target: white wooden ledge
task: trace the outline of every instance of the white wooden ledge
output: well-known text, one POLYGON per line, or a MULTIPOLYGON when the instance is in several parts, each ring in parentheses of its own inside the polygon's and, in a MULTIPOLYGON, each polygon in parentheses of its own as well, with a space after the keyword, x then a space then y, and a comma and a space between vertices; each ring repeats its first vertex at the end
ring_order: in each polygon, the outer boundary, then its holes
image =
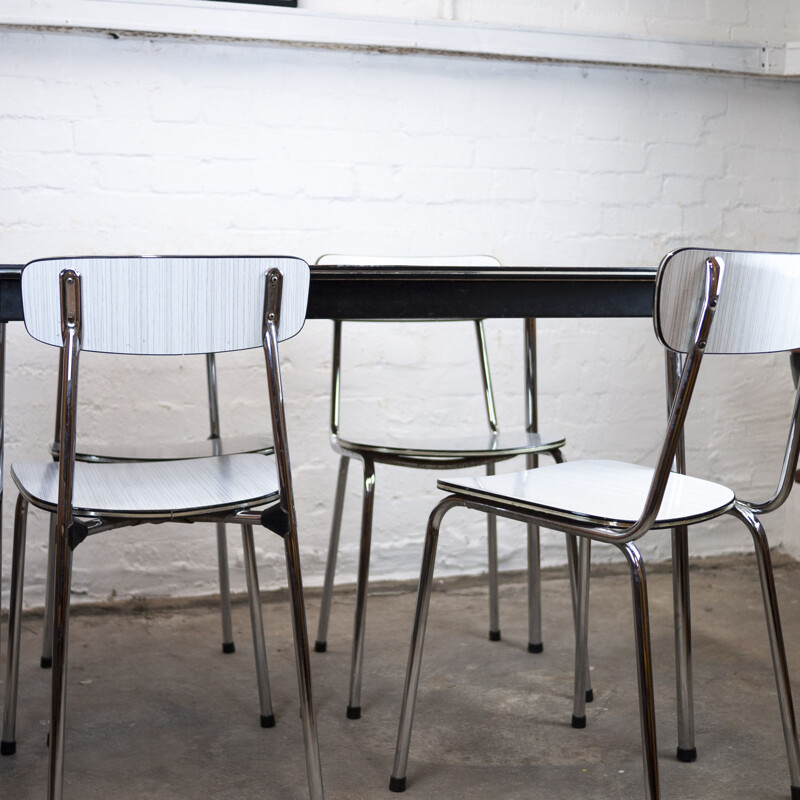
POLYGON ((13 29, 87 32, 123 36, 168 36, 401 53, 422 53, 539 62, 669 69, 797 79, 800 75, 800 41, 775 45, 747 42, 708 42, 614 35, 557 32, 451 21, 421 21, 329 14, 312 11, 199 0, 4 0, 0 9, 0 29, 13 29))

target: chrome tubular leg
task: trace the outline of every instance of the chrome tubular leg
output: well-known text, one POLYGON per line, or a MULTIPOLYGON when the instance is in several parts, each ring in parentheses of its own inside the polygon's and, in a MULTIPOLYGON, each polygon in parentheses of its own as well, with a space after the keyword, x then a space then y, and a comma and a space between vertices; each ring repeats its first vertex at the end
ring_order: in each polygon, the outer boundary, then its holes
POLYGON ((336 565, 338 553, 348 468, 350 459, 341 455, 335 497, 325 575, 321 600, 317 636, 314 648, 315 652, 325 652, 327 648, 327 636, 332 600, 336 565))
POLYGON ((231 600, 226 529, 224 523, 216 523, 220 596, 220 604, 222 628, 222 651, 227 654, 235 652, 235 644, 233 638, 231 611, 231 600))
POLYGON ((540 534, 538 525, 528 524, 527 529, 528 594, 528 653, 543 653, 541 613, 541 573, 540 550, 540 534))
MULTIPOLYGON (((571 594, 574 627, 577 635, 579 623, 579 585, 580 575, 579 570, 578 537, 566 533, 566 545, 571 594)), ((593 702, 593 691, 591 683, 590 668, 588 652, 588 632, 584 648, 584 694, 586 702, 593 702)), ((590 557, 586 569, 587 588, 590 578, 591 561, 590 557)), ((587 632, 588 630, 588 605, 587 607, 587 632)))
MULTIPOLYGON (((676 686, 678 731, 677 760, 692 763, 697 757, 695 741, 690 606, 690 589, 688 555, 688 531, 686 526, 680 526, 672 530, 672 556, 673 604, 676 669, 676 686)), ((667 401, 668 414, 677 391, 683 366, 681 355, 667 351, 665 358, 667 401)), ((681 433, 677 446, 675 457, 675 471, 686 474, 686 457, 684 437, 681 433)))
POLYGON ((620 547, 629 564, 631 574, 637 667, 645 788, 645 800, 656 800, 660 797, 657 752, 656 726, 653 685, 652 657, 649 621, 649 609, 645 569, 640 553, 634 543, 630 542, 620 547))
POLYGON ((444 513, 458 503, 450 499, 444 499, 433 511, 429 517, 423 555, 416 607, 406 673, 393 769, 389 785, 390 792, 405 792, 409 751, 415 706, 419 682, 423 646, 431 593, 439 530, 444 513))
POLYGON ((360 548, 356 593, 349 698, 346 715, 348 719, 359 719, 361 715, 361 692, 366 620, 366 609, 373 514, 375 486, 375 466, 371 459, 365 458, 363 466, 363 499, 360 548))
MULTIPOLYGON (((230 588, 227 542, 225 527, 223 523, 216 524, 217 541, 222 631, 222 653, 235 653, 235 647, 232 630, 230 588)), ((215 445, 214 452, 219 455, 220 433, 219 408, 215 357, 214 353, 207 353, 206 358, 206 369, 209 409, 210 439, 215 445)))
POLYGON ((80 275, 68 268, 60 274, 63 367, 59 379, 61 390, 59 394, 60 453, 58 476, 58 500, 55 545, 55 584, 53 610, 53 661, 52 678, 48 800, 61 800, 63 794, 68 658, 68 638, 72 560, 69 533, 73 522, 72 503, 75 454, 75 425, 77 398, 81 324, 80 275))
MULTIPOLYGON (((528 652, 539 653, 543 652, 541 598, 540 535, 538 526, 528 524, 527 529, 528 588, 528 652)), ((526 431, 532 433, 538 431, 538 401, 536 347, 536 319, 525 319, 524 324, 525 362, 525 407, 526 431)), ((526 469, 538 468, 538 454, 529 454, 526 458, 526 469)))
POLYGON ((678 734, 677 759, 681 762, 691 762, 697 759, 695 742, 692 663, 691 644, 690 591, 688 555, 688 530, 685 525, 672 530, 672 562, 676 679, 678 734))
POLYGON ((50 514, 49 536, 45 597, 44 620, 44 625, 40 666, 45 669, 52 668, 53 619, 53 612, 55 585, 55 561, 56 539, 56 514, 50 514))
POLYGON ((309 643, 296 530, 293 523, 284 539, 287 567, 288 586, 292 618, 301 712, 310 800, 323 800, 324 794, 315 711, 313 701, 309 643))
POLYGON ((246 581, 248 594, 258 690, 260 703, 260 721, 261 727, 269 728, 276 724, 271 702, 262 610, 256 563, 252 525, 242 525, 242 534, 246 581))
MULTIPOLYGON (((575 661, 574 706, 571 724, 573 728, 584 728, 586 724, 586 678, 588 666, 588 619, 589 597, 589 569, 591 549, 591 540, 585 537, 580 538, 577 572, 575 605, 576 609, 575 626, 575 661)), ((574 542, 575 536, 567 537, 574 542)))
MULTIPOLYGON (((499 586, 497 540, 497 520, 495 514, 487 514, 488 573, 489 589, 489 608, 490 616, 489 637, 490 641, 499 641, 501 637, 499 621, 499 586)), ((495 465, 491 463, 486 465, 486 475, 495 475, 495 465)))
POLYGON ((67 682, 68 633, 72 553, 66 539, 67 530, 57 531, 54 609, 53 661, 51 705, 50 748, 48 800, 63 800, 64 748, 67 682))
POLYGON ((15 734, 19 668, 19 658, 26 535, 26 528, 28 503, 20 494, 17 500, 14 527, 8 632, 8 643, 2 741, 0 745, 0 755, 13 755, 16 750, 16 738, 15 734))
POLYGON ((5 375, 6 329, 7 323, 0 321, 0 598, 2 594, 2 536, 3 502, 4 470, 5 413, 5 375))
POLYGON ((278 317, 281 280, 280 271, 273 269, 267 273, 265 306, 264 349, 267 368, 276 462, 281 493, 281 508, 287 513, 288 529, 283 537, 285 551, 288 589, 291 612, 297 674, 310 800, 323 800, 324 794, 315 712, 313 699, 308 632, 301 572, 297 527, 288 450, 288 441, 283 404, 283 394, 278 357, 278 345, 275 324, 278 317), (277 294, 272 290, 277 285, 277 294))
POLYGON ((787 664, 783 635, 769 547, 763 526, 758 518, 748 509, 737 505, 732 512, 747 525, 753 538, 761 586, 780 712, 789 767, 792 800, 800 800, 800 749, 798 745, 798 734, 787 664))
POLYGON ((538 525, 528 524, 527 529, 528 592, 528 653, 543 653, 541 613, 541 573, 540 550, 540 534, 538 525))

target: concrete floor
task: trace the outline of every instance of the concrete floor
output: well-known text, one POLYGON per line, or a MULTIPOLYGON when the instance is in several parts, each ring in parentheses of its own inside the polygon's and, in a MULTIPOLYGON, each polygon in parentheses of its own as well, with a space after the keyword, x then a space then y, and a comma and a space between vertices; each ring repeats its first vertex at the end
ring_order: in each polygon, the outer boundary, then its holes
MULTIPOLYGON (((595 696, 584 731, 570 728, 573 642, 568 585, 563 569, 544 573, 544 654, 526 653, 525 585, 519 573, 506 576, 501 587, 502 642, 487 641, 487 588, 480 578, 441 581, 433 598, 405 797, 465 800, 492 798, 641 798, 643 793, 628 577, 618 568, 595 569, 592 582, 591 655, 595 696)), ((307 796, 288 609, 280 593, 264 598, 276 728, 260 729, 246 604, 238 602, 234 610, 237 653, 223 656, 219 646, 218 615, 213 603, 138 603, 107 609, 77 609, 72 618, 65 793, 66 800, 204 798, 303 798, 307 796)), ((670 576, 664 568, 650 570, 662 797, 700 800, 789 798, 789 780, 755 566, 751 558, 737 557, 693 564, 694 656, 698 761, 688 765, 675 761, 675 720, 670 576)), ((328 799, 387 798, 396 728, 414 601, 413 585, 377 585, 370 597, 362 720, 345 719, 353 593, 346 587, 336 594, 327 654, 312 654, 326 792, 328 799)), ((5 800, 38 800, 45 796, 49 675, 38 666, 42 618, 32 613, 24 621, 17 755, 0 758, 0 796, 5 800)), ((779 558, 776 571, 795 694, 800 696, 800 564, 779 558)), ((312 635, 317 618, 318 594, 310 591, 308 601, 312 635)))

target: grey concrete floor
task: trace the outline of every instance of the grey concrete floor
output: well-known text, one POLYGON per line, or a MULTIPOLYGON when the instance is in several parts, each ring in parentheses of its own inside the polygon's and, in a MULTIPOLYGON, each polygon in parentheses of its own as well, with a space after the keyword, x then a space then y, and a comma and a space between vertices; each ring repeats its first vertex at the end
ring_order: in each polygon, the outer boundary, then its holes
MULTIPOLYGON (((502 642, 487 640, 487 585, 479 578, 439 581, 433 597, 405 797, 465 800, 492 798, 641 798, 643 790, 628 578, 620 568, 607 567, 592 574, 590 647, 595 695, 584 731, 570 728, 573 644, 568 582, 563 570, 546 571, 543 594, 545 650, 539 656, 526 653, 526 588, 521 574, 506 575, 501 586, 502 642)), ((72 616, 65 800, 209 798, 305 798, 307 794, 288 608, 280 593, 264 596, 276 728, 260 729, 246 604, 238 602, 233 610, 237 653, 225 656, 220 650, 218 612, 212 602, 126 604, 104 609, 78 609, 72 616)), ((695 696, 698 762, 677 763, 670 573, 663 567, 650 572, 662 797, 700 800, 789 797, 789 780, 754 559, 737 557, 692 564, 695 696)), ((398 797, 387 792, 415 597, 412 584, 377 585, 370 595, 362 720, 345 719, 353 595, 347 586, 335 596, 327 653, 312 655, 326 793, 329 800, 398 797)), ((36 800, 45 796, 49 674, 40 668, 41 617, 30 613, 24 623, 16 755, 0 758, 0 798, 11 800, 36 800)), ((778 558, 776 572, 795 693, 800 695, 800 564, 778 558)), ((313 639, 319 595, 312 590, 307 598, 313 639)))

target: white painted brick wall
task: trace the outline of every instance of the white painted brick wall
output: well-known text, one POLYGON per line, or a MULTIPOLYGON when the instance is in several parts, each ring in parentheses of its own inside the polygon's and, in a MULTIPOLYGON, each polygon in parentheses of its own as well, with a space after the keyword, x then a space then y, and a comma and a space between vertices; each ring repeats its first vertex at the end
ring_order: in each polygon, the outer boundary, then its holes
MULTIPOLYGON (((693 243, 748 248, 798 248, 800 83, 734 77, 255 46, 37 33, 0 33, 0 261, 21 262, 47 255, 152 252, 286 253, 312 260, 326 252, 427 253, 492 253, 508 264, 652 265, 671 247, 693 243)), ((566 431, 569 458, 608 455, 652 463, 663 423, 663 358, 647 320, 541 320, 541 425, 566 431)), ((689 427, 689 461, 694 471, 764 495, 776 476, 792 394, 787 364, 784 356, 707 363, 689 427)), ((444 325, 413 333, 407 326, 380 325, 362 340, 348 343, 348 385, 366 397, 360 406, 344 410, 343 425, 381 411, 398 429, 418 429, 410 408, 386 399, 394 387, 427 387, 444 376, 443 398, 430 413, 434 427, 449 427, 464 415, 483 425, 481 405, 464 400, 476 376, 471 331, 444 325), (421 363, 441 349, 454 364, 444 372, 421 363)), ((171 359, 117 363, 94 355, 83 361, 81 429, 93 437, 184 436, 207 426, 202 364, 171 359), (120 398, 132 401, 135 410, 119 413, 120 398)), ((327 442, 330 322, 314 321, 283 352, 306 581, 321 583, 337 462, 327 442)), ((90 599, 138 594, 201 594, 215 591, 215 550, 212 530, 163 526, 101 536, 76 551, 74 591, 90 599)), ((755 3, 704 3, 691 22, 677 6, 608 1, 571 16, 547 3, 456 2, 453 13, 480 21, 511 22, 583 29, 750 40, 789 32, 799 19, 793 4, 772 4, 769 17, 755 3)), ((378 475, 372 574, 377 578, 415 576, 425 522, 437 495, 434 474, 383 468, 378 475)), ((20 325, 9 330, 7 461, 43 456, 51 435, 55 353, 29 341, 20 325)), ((266 425, 261 355, 250 353, 220 359, 224 432, 235 433, 266 425)), ((488 324, 502 424, 522 422, 521 323, 494 320, 488 324)), ((441 538, 441 574, 485 570, 484 520, 454 513, 441 538)), ((42 602, 46 530, 43 515, 31 515, 26 603, 42 602)), ((694 537, 693 553, 722 553, 749 547, 744 533, 728 522, 708 526, 694 537)), ((359 479, 353 469, 345 518, 340 579, 355 577, 359 479)), ((798 556, 797 499, 768 522, 773 541, 798 556)), ((525 549, 520 526, 501 523, 501 567, 521 568, 525 549)), ((259 536, 263 587, 283 584, 283 558, 276 543, 259 536)), ((437 18, 444 6, 435 2, 396 4, 395 12, 437 18)), ((561 537, 547 534, 543 546, 545 564, 563 562, 561 537)), ((6 482, 4 570, 7 576, 13 487, 6 482)), ((231 534, 234 589, 244 586, 238 534, 231 534)), ((647 554, 666 558, 667 535, 653 537, 647 554)), ((380 5, 363 1, 342 10, 378 14, 380 5)))
POLYGON ((411 0, 337 0, 335 7, 327 0, 300 0, 299 7, 330 14, 354 14, 370 16, 488 23, 498 25, 519 25, 552 30, 571 30, 592 33, 658 36, 713 41, 797 41, 800 30, 800 11, 795 3, 785 0, 769 3, 755 3, 750 0, 612 0, 579 0, 573 3, 555 3, 550 0, 411 0))
POLYGON ((800 9, 790 0, 757 4, 749 0, 611 0, 577 0, 571 3, 561 3, 550 0, 338 0, 334 5, 328 0, 299 0, 299 7, 327 14, 350 14, 380 17, 431 20, 452 20, 514 26, 518 25, 544 29, 609 34, 643 35, 713 41, 797 41, 800 30, 800 9))

